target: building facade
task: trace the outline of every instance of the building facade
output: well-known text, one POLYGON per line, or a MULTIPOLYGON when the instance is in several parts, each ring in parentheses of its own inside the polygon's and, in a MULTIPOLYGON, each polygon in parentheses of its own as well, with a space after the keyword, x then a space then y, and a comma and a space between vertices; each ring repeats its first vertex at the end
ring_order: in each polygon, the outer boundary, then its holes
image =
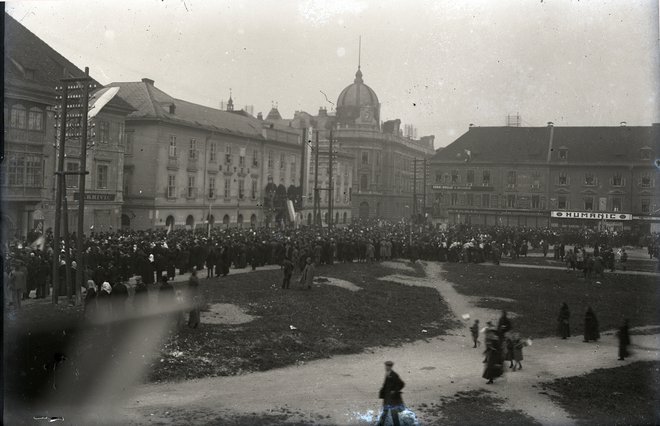
POLYGON ((124 168, 122 227, 140 229, 164 227, 172 228, 181 227, 194 228, 210 226, 254 226, 288 218, 282 204, 274 205, 271 201, 272 189, 286 192, 287 186, 295 185, 299 176, 300 152, 300 131, 284 127, 258 120, 243 111, 233 111, 231 99, 226 112, 174 98, 156 87, 152 80, 144 78, 141 82, 113 83, 109 86, 119 88, 118 95, 135 109, 126 119, 126 151, 124 168))
MULTIPOLYGON (((61 85, 61 78, 84 77, 84 72, 78 68, 10 16, 5 14, 5 36, 12 41, 6 45, 5 59, 5 80, 4 127, 5 157, 1 167, 2 215, 3 235, 7 237, 24 236, 34 230, 42 232, 54 225, 54 204, 56 185, 55 172, 57 165, 57 136, 55 129, 56 86, 61 85)), ((89 151, 88 168, 91 172, 88 181, 88 190, 98 189, 106 195, 99 195, 96 200, 89 200, 85 221, 91 225, 98 224, 105 228, 119 223, 119 206, 121 202, 120 184, 118 193, 110 189, 113 184, 121 180, 121 164, 124 157, 115 146, 115 138, 122 133, 123 117, 130 108, 119 99, 113 99, 96 119, 101 120, 96 128, 105 139, 89 151), (99 213, 94 205, 103 209, 99 213), (105 202, 112 196, 112 203, 105 202)), ((80 141, 75 139, 67 139, 65 169, 72 172, 79 163, 80 141)), ((76 226, 77 214, 74 193, 78 184, 78 176, 67 176, 69 217, 70 225, 76 226)))
MULTIPOLYGON (((417 160, 421 166, 423 159, 430 158, 435 152, 433 148, 434 136, 428 136, 417 139, 409 132, 404 133, 399 119, 381 122, 381 105, 375 92, 364 83, 362 71, 358 66, 354 81, 339 94, 336 106, 336 112, 332 114, 321 108, 316 116, 303 112, 297 112, 292 120, 276 120, 298 128, 309 128, 312 135, 318 130, 323 147, 327 146, 332 131, 333 150, 342 154, 342 162, 351 162, 349 175, 351 182, 340 189, 340 198, 348 190, 348 197, 351 207, 351 213, 347 217, 366 219, 373 218, 398 219, 411 216, 414 210, 413 203, 413 195, 416 187, 419 193, 423 193, 421 173, 417 177, 416 183, 414 168, 417 160)), ((341 173, 335 170, 335 182, 342 182, 348 165, 348 163, 341 173)), ((340 213, 340 223, 343 219, 343 213, 340 213)), ((319 152, 328 152, 323 148, 319 152)))
POLYGON ((451 144, 436 154, 431 161, 431 177, 427 190, 430 195, 428 203, 436 220, 452 224, 508 225, 542 227, 589 227, 606 226, 623 229, 650 229, 652 223, 657 223, 657 193, 656 184, 658 169, 655 163, 660 146, 660 126, 572 127, 556 127, 550 123, 547 127, 473 127, 451 144))
MULTIPOLYGON (((134 109, 120 98, 115 96, 90 120, 90 132, 86 154, 86 168, 88 172, 85 178, 84 224, 97 232, 105 232, 119 229, 121 224, 124 184, 124 158, 126 146, 125 127, 125 118, 134 109)), ((65 192, 69 232, 76 231, 79 218, 78 204, 80 196, 78 175, 67 175, 65 178, 66 186, 65 192)), ((64 167, 66 172, 80 172, 81 141, 79 138, 71 138, 66 141, 64 167)), ((103 88, 91 94, 90 105, 109 89, 103 88)))

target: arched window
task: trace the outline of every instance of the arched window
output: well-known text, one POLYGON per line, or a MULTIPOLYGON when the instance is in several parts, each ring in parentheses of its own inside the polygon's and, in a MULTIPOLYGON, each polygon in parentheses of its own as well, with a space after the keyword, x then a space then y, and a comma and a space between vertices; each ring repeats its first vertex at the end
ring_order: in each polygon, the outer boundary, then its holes
POLYGON ((25 107, 19 104, 12 105, 11 112, 10 120, 11 127, 15 128, 26 129, 26 112, 25 107))
POLYGON ((213 226, 214 224, 214 217, 211 213, 211 215, 207 215, 207 223, 211 225, 209 226, 213 226))
POLYGON ((186 227, 189 227, 189 229, 193 229, 194 225, 194 218, 192 215, 188 215, 186 219, 186 227))
POLYGON ((257 216, 254 214, 252 214, 250 218, 250 223, 252 227, 255 227, 257 224, 257 216))
POLYGON ((122 214, 121 217, 121 225, 122 229, 129 229, 130 227, 130 217, 126 214, 122 214))
POLYGON ((243 223, 243 215, 241 214, 240 213, 237 217, 237 223, 240 225, 244 224, 243 223))
POLYGON ((324 217, 325 224, 326 222, 327 224, 329 220, 329 216, 327 212, 326 212, 323 217, 324 217))
POLYGON ((347 212, 344 212, 343 215, 343 224, 346 224, 347 222, 347 212))
POLYGON ((307 218, 307 223, 308 225, 312 225, 312 213, 308 213, 307 218))
POLYGON ((174 229, 175 220, 173 216, 171 215, 169 215, 166 219, 166 226, 170 231, 174 229))
POLYGON ((224 215, 223 220, 223 224, 228 226, 230 222, 230 218, 229 215, 224 215))

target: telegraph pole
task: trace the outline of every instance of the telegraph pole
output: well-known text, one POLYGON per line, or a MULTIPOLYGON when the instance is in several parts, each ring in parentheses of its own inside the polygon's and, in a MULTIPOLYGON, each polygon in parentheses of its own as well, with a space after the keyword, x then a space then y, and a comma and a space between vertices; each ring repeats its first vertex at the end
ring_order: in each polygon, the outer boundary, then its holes
POLYGON ((301 157, 300 176, 300 203, 299 208, 301 212, 303 211, 304 199, 305 177, 305 157, 307 144, 308 132, 308 128, 303 128, 302 131, 301 157))
POLYGON ((63 81, 62 92, 62 102, 60 112, 60 132, 56 178, 57 183, 55 201, 55 219, 53 241, 52 287, 52 303, 57 305, 59 293, 59 271, 61 214, 61 203, 64 181, 64 175, 62 174, 64 169, 64 162, 66 131, 68 95, 68 82, 63 81))
POLYGON ((417 168, 417 161, 416 157, 413 161, 414 161, 413 174, 413 219, 414 221, 417 216, 417 194, 416 190, 417 168))
POLYGON ((425 157, 423 160, 423 209, 422 213, 424 218, 426 218, 427 200, 427 161, 425 157))
POLYGON ((313 209, 314 219, 314 223, 317 227, 321 225, 320 220, 320 196, 318 184, 318 178, 319 156, 319 132, 320 131, 316 130, 315 139, 315 162, 314 185, 314 205, 313 209))
POLYGON ((328 189, 328 228, 332 227, 333 223, 333 197, 334 199, 333 181, 333 133, 330 129, 329 138, 328 165, 329 182, 328 189))
POLYGON ((84 210, 85 198, 86 176, 86 164, 88 133, 89 88, 89 68, 85 66, 85 77, 82 81, 82 116, 80 165, 79 186, 78 214, 77 229, 77 262, 75 296, 75 304, 78 305, 81 301, 81 285, 83 285, 84 269, 85 269, 83 240, 84 230, 84 210))

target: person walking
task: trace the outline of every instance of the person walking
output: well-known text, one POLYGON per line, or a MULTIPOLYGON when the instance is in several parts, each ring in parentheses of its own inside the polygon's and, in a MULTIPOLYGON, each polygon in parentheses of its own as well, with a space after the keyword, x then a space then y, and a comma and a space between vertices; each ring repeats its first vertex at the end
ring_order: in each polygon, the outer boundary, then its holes
POLYGON ((492 326, 492 323, 489 322, 489 327, 486 332, 485 342, 486 348, 484 353, 486 357, 485 361, 486 365, 482 377, 488 380, 486 384, 494 384, 493 380, 503 374, 503 361, 501 343, 496 331, 492 326))
POLYGON ((619 350, 618 352, 619 356, 618 360, 623 361, 628 355, 629 357, 628 346, 631 344, 629 330, 629 320, 625 318, 623 325, 618 329, 617 335, 619 343, 619 350))
POLYGON ((97 287, 93 280, 88 280, 86 293, 84 301, 84 307, 83 314, 85 318, 92 318, 96 315, 97 307, 97 287))
POLYGON ((311 257, 307 257, 306 261, 306 265, 302 273, 300 280, 300 284, 308 289, 312 289, 311 288, 315 274, 315 268, 313 263, 311 257))
POLYGON ((282 289, 289 289, 290 285, 291 278, 293 273, 294 266, 290 259, 288 257, 284 259, 282 266, 283 274, 283 278, 282 289))
POLYGON ((595 314, 590 306, 586 309, 584 324, 584 342, 598 341, 600 337, 598 320, 595 314))
POLYGON ((520 336, 518 332, 512 334, 513 359, 514 362, 513 371, 521 370, 522 366, 521 362, 523 359, 523 348, 528 344, 520 338, 520 336))
POLYGON ((479 321, 477 318, 474 323, 470 328, 470 330, 474 346, 472 348, 476 348, 481 345, 480 344, 479 337, 479 321))
POLYGON ((502 310, 502 313, 498 323, 497 331, 500 341, 504 341, 506 334, 511 331, 513 327, 510 319, 508 318, 506 310, 502 310))
POLYGON ((200 321, 201 300, 199 290, 199 280, 197 276, 197 269, 193 268, 190 278, 188 282, 188 296, 191 304, 190 309, 188 323, 188 327, 195 329, 199 327, 200 321))
POLYGON ((564 301, 561 306, 558 318, 558 332, 559 336, 563 339, 567 339, 570 335, 570 327, 569 323, 570 317, 570 311, 568 305, 564 301))
POLYGON ((384 426, 386 423, 387 416, 390 415, 394 426, 400 426, 399 413, 405 409, 401 394, 405 384, 396 372, 393 371, 393 361, 385 361, 385 369, 386 373, 384 382, 379 392, 379 399, 383 399, 383 410, 378 425, 380 426, 384 426))

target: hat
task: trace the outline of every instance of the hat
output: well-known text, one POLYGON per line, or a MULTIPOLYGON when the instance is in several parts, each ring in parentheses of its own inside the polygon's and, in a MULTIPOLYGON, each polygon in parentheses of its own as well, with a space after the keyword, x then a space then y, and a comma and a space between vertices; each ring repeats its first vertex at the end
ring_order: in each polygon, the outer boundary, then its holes
POLYGON ((394 363, 391 361, 387 361, 384 364, 387 366, 391 366, 389 367, 393 366, 394 363))

